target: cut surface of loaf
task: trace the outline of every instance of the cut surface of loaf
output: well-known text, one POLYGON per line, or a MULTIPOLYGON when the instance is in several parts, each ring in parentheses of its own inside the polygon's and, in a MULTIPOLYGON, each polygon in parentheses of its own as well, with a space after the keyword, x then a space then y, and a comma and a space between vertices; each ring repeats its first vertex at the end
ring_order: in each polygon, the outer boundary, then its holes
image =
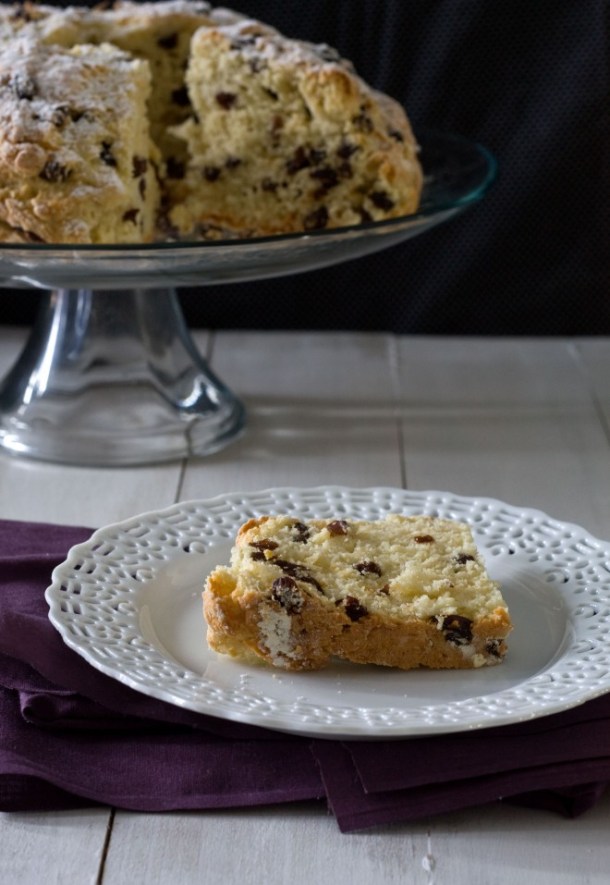
POLYGON ((261 23, 247 20, 216 28, 200 28, 193 37, 186 81, 194 113, 175 133, 187 143, 189 158, 185 180, 176 187, 170 219, 183 234, 213 226, 246 235, 332 228, 409 214, 417 209, 422 181, 415 140, 405 113, 396 102, 371 90, 354 72, 351 66, 329 47, 289 39, 261 23))
POLYGON ((159 153, 148 135, 147 102, 150 91, 150 72, 147 64, 106 43, 100 46, 48 47, 25 36, 13 40, 0 54, 0 220, 3 238, 26 242, 111 243, 153 240, 160 194, 156 173, 159 153))
POLYGON ((202 596, 209 648, 248 662, 261 661, 286 670, 310 670, 325 667, 334 656, 351 662, 401 668, 468 669, 501 663, 506 651, 506 638, 513 626, 499 586, 489 578, 469 527, 465 523, 432 517, 391 515, 381 520, 324 519, 300 520, 291 516, 269 516, 250 520, 238 531, 229 566, 218 566, 209 576, 202 596))

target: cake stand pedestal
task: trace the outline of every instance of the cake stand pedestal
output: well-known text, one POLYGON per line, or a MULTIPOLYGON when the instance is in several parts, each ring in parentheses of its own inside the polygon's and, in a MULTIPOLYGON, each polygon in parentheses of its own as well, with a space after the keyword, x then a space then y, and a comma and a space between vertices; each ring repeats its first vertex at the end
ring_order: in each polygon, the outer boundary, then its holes
POLYGON ((242 404, 211 371, 195 346, 186 327, 175 289, 167 289, 102 291, 59 289, 43 294, 37 322, 22 353, 0 387, 0 431, 4 448, 16 454, 58 462, 93 465, 126 465, 174 459, 194 454, 205 455, 220 449, 240 433, 245 419, 242 404))

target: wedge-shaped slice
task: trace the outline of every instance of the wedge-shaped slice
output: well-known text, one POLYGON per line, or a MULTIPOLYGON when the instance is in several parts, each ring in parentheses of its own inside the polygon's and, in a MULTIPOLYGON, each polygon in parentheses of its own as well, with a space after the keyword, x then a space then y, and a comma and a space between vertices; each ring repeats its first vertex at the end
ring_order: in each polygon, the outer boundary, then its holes
POLYGON ((229 567, 217 567, 209 577, 203 594, 208 646, 216 651, 249 661, 262 660, 276 667, 292 670, 319 669, 335 656, 354 662, 401 668, 468 669, 501 663, 506 651, 505 640, 513 625, 498 585, 489 578, 468 526, 456 521, 423 516, 391 516, 379 521, 336 519, 301 521, 290 516, 264 517, 247 522, 239 531, 229 567))
POLYGON ((186 141, 190 157, 185 179, 176 183, 171 220, 184 233, 216 227, 244 234, 266 234, 337 227, 413 213, 417 207, 423 180, 415 141, 404 110, 395 101, 372 90, 333 49, 286 38, 262 23, 244 21, 217 28, 201 28, 193 37, 186 82, 194 114, 174 132, 186 141))

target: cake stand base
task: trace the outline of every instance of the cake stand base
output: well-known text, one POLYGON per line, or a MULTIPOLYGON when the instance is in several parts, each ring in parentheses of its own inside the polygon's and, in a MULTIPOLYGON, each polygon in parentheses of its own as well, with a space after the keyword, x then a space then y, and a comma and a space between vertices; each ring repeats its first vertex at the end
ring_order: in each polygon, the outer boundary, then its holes
POLYGON ((234 441, 244 425, 244 408, 228 388, 211 373, 188 333, 175 290, 171 289, 102 291, 59 289, 43 294, 40 312, 23 352, 0 386, 0 447, 13 454, 65 464, 99 466, 136 465, 209 454, 234 441))

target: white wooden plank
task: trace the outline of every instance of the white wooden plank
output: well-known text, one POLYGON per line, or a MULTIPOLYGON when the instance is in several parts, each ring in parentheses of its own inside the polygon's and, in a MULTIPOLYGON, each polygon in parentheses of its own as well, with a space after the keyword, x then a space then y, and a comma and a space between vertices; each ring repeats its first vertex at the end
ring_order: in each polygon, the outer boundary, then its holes
POLYGON ((471 885, 512 885, 521 881, 538 885, 607 885, 610 865, 610 841, 608 837, 610 822, 610 792, 597 806, 575 819, 567 819, 553 813, 501 805, 492 805, 436 818, 430 822, 430 853, 435 878, 429 883, 467 883, 471 885))
POLYGON ((281 485, 308 486, 321 484, 372 485, 401 485, 401 473, 389 339, 382 335, 308 334, 304 336, 288 333, 226 333, 218 336, 213 349, 212 368, 244 399, 248 413, 248 426, 244 438, 213 457, 189 462, 181 494, 183 498, 200 498, 238 490, 249 490, 281 485))
POLYGON ((377 832, 341 835, 335 822, 322 807, 306 804, 250 810, 226 810, 209 814, 169 815, 154 818, 136 814, 117 814, 110 853, 105 870, 104 885, 115 885, 130 881, 162 885, 203 882, 209 885, 236 883, 243 885, 310 885, 315 882, 336 885, 367 885, 377 882, 387 885, 409 885, 428 881, 423 865, 428 850, 425 826, 401 826, 377 832))
POLYGON ((15 458, 0 453, 0 518, 49 522, 67 525, 82 525, 94 528, 127 518, 138 513, 171 505, 175 499, 181 473, 181 464, 176 462, 154 467, 105 469, 79 468, 15 458))
POLYGON ((570 342, 559 338, 497 338, 491 337, 461 338, 426 336, 401 336, 396 339, 399 382, 402 404, 411 408, 445 407, 467 412, 472 408, 523 408, 537 404, 548 409, 582 401, 584 387, 581 373, 576 371, 570 354, 572 349, 570 342))
POLYGON ((0 814, 0 881, 5 885, 51 885, 63 883, 96 883, 103 857, 110 812, 104 809, 86 809, 68 812, 0 814))
POLYGON ((212 363, 226 381, 240 394, 271 405, 279 398, 293 402, 301 407, 314 407, 336 403, 357 403, 358 407, 371 407, 376 410, 395 402, 395 392, 389 375, 393 342, 392 336, 377 333, 307 332, 303 333, 285 332, 262 333, 250 332, 225 332, 216 334, 212 349, 212 363))
POLYGON ((593 393, 607 428, 610 424, 610 338, 596 338, 576 339, 571 346, 576 357, 579 361, 584 375, 593 393))
POLYGON ((489 495, 515 504, 542 509, 555 517, 583 525, 595 534, 610 538, 610 480, 608 443, 590 392, 568 346, 562 341, 498 341, 494 340, 452 341, 402 339, 399 343, 399 381, 401 389, 407 485, 413 488, 442 489, 465 495, 489 495))

